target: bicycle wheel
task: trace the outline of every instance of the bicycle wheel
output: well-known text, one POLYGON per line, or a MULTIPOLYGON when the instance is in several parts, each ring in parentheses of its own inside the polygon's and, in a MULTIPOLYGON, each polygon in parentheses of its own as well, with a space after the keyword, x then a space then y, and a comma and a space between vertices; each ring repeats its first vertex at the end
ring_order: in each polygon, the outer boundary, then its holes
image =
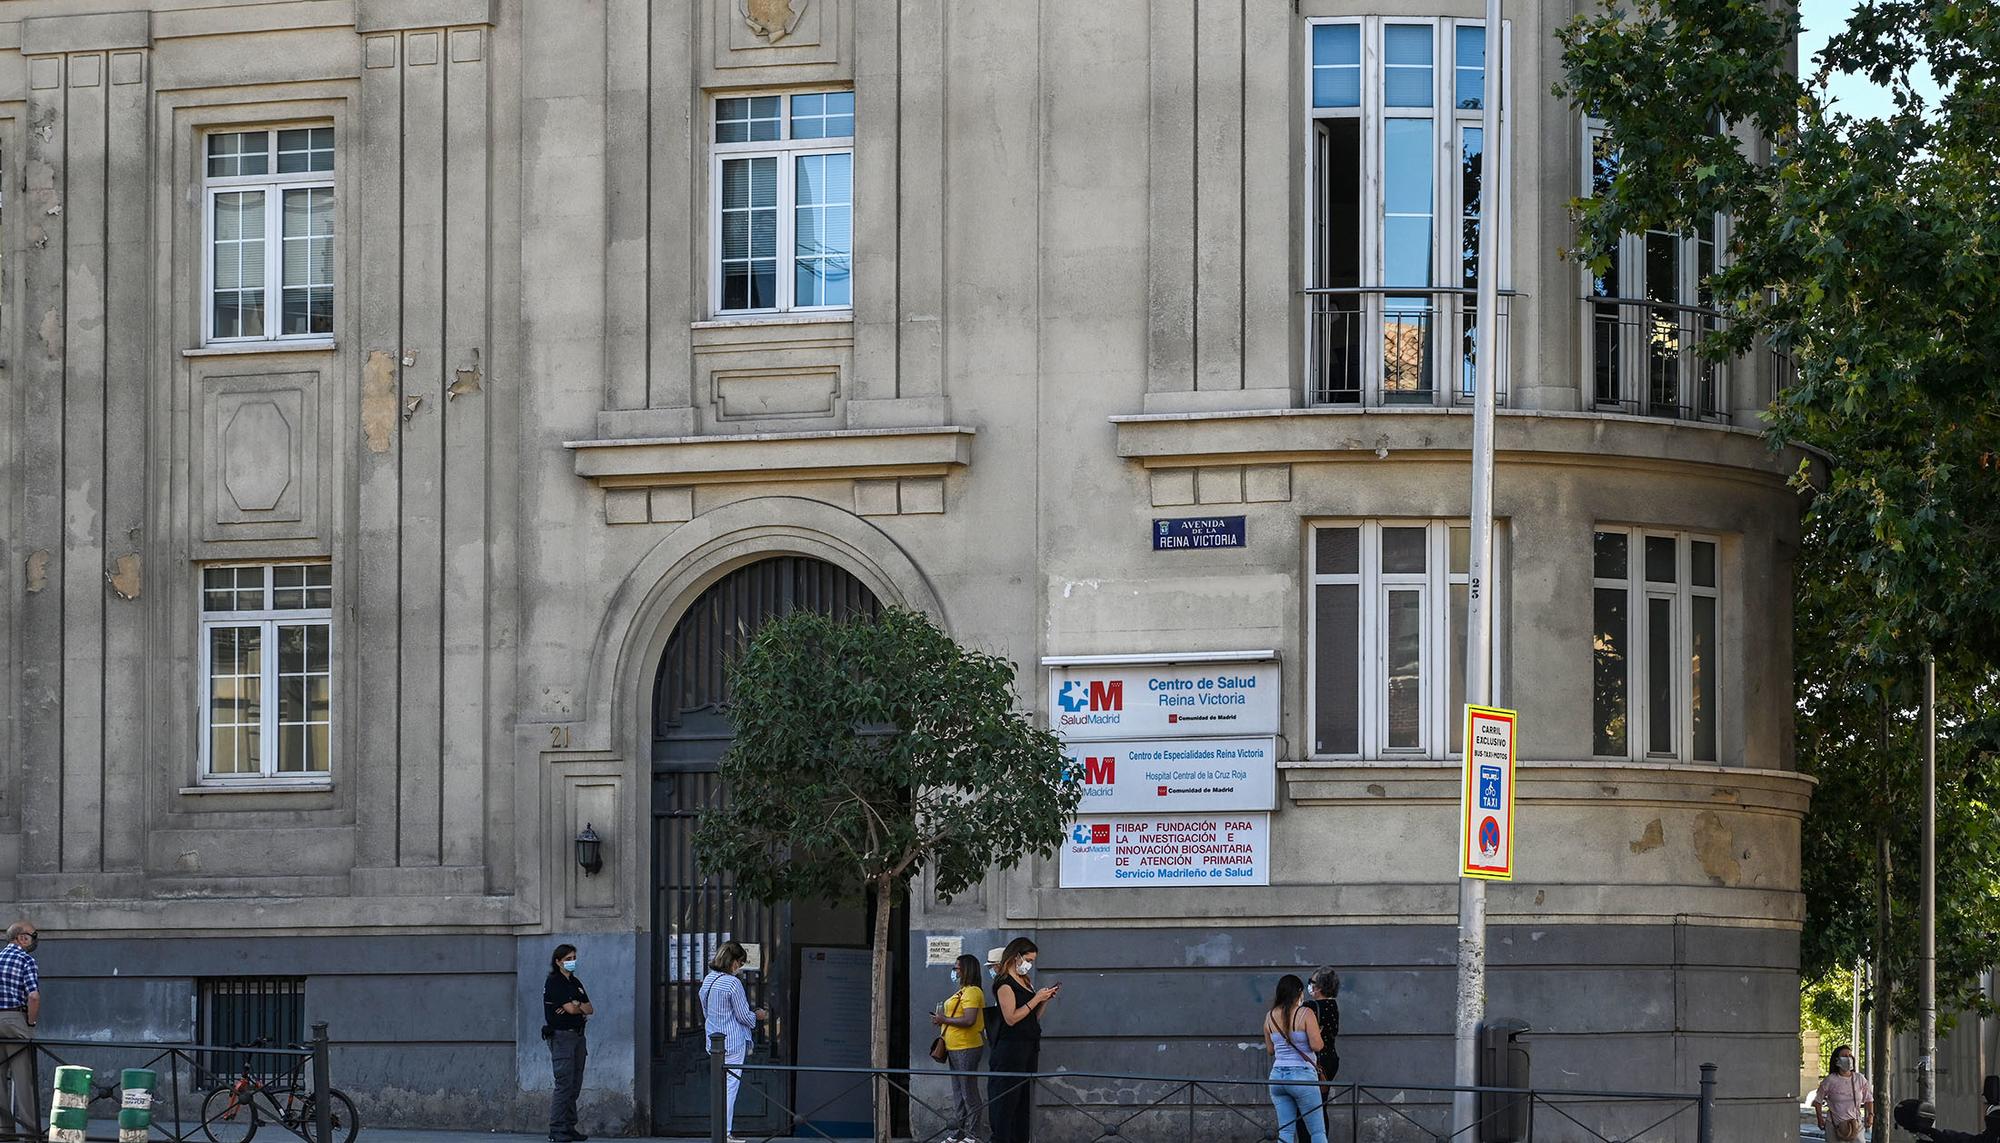
MULTIPOLYGON (((346 1094, 336 1089, 329 1089, 330 1103, 331 1143, 353 1143, 360 1126, 360 1118, 354 1104, 346 1094)), ((318 1143, 316 1109, 313 1099, 308 1095, 301 1104, 303 1118, 299 1134, 309 1143, 318 1143)))
POLYGON ((203 1135, 212 1143, 248 1143, 260 1123, 253 1101, 239 1101, 232 1087, 222 1087, 211 1092, 203 1101, 201 1123, 203 1135))

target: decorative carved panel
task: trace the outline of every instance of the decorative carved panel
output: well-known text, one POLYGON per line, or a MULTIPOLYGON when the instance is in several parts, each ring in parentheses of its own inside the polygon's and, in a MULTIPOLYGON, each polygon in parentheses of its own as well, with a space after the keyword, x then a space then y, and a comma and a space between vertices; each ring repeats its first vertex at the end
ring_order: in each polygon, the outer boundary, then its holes
POLYGON ((314 372, 211 376, 200 379, 201 412, 193 441, 201 538, 210 541, 313 539, 321 534, 320 482, 322 466, 320 373, 314 372))
POLYGON ((840 62, 847 0, 710 0, 714 49, 714 65, 717 69, 832 63, 840 62))

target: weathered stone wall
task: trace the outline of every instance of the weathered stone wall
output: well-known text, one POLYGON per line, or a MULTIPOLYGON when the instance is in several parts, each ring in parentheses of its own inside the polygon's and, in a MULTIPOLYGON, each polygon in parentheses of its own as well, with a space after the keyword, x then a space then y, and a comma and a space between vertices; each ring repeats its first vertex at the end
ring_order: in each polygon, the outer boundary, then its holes
MULTIPOLYGON (((1080 987, 1052 1028, 1051 1061, 1143 1071, 1246 1070, 1240 1042, 1274 969, 1328 960, 1353 967, 1355 1068, 1386 1083, 1444 1078, 1455 769, 1307 757, 1305 542, 1315 519, 1464 516, 1469 419, 1460 409, 1312 409, 1305 399, 1306 19, 1347 10, 1324 0, 1104 0, 1095 4, 789 0, 783 26, 746 21, 743 0, 298 0, 117 5, 15 0, 0 11, 1 331, 1 636, 14 669, 0 695, 0 893, 48 929, 52 1027, 173 1036, 203 975, 303 973, 311 1010, 333 1022, 349 1089, 386 1122, 536 1126, 548 1073, 532 997, 553 941, 585 944, 601 1015, 593 1037, 592 1122, 623 1129, 649 1121, 653 910, 650 695, 667 632, 700 590, 751 559, 790 553, 837 562, 883 601, 932 611, 961 639, 1022 663, 1022 704, 1040 707, 1042 655, 1277 648, 1285 694, 1270 888, 1065 891, 1036 863, 945 905, 919 899, 910 929, 982 943, 1030 930, 1080 987), (709 290, 713 96, 850 86, 857 99, 853 313, 717 320, 709 290), (314 788, 217 790, 198 775, 198 579, 202 561, 328 558, 336 569, 334 772, 314 788), (317 345, 204 346, 202 136, 211 128, 331 122, 337 135, 335 336, 317 345), (1146 542, 1154 515, 1245 515, 1245 549, 1155 554, 1146 542), (603 873, 578 871, 569 841, 587 821, 607 839, 603 873)), ((1771 379, 1761 360, 1732 365, 1728 425, 1585 413, 1584 320, 1564 203, 1581 186, 1581 124, 1548 93, 1569 4, 1511 4, 1510 397, 1499 426, 1501 699, 1523 711, 1521 878, 1494 891, 1495 1002, 1537 1025, 1542 1065, 1574 1086, 1691 1087, 1692 1065, 1714 1057, 1756 1138, 1785 1138, 1799 918, 1797 833, 1809 786, 1790 771, 1790 562, 1797 517, 1792 468, 1754 436, 1771 379), (1589 534, 1598 523, 1700 530, 1721 540, 1721 766, 1590 761, 1589 534)), ((1477 18, 1477 6, 1454 0, 1408 13, 1477 18)))

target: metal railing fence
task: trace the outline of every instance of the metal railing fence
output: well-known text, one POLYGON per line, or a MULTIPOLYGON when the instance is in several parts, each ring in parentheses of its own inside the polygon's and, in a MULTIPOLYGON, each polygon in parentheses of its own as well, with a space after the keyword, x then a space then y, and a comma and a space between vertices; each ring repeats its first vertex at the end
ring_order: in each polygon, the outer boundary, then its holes
MULTIPOLYGON (((1473 360, 1480 340, 1475 313, 1475 290, 1465 287, 1373 287, 1319 287, 1304 289, 1309 329, 1307 397, 1310 404, 1380 407, 1446 405, 1471 401, 1473 360)), ((1502 291, 1498 316, 1499 400, 1506 403, 1510 304, 1514 291, 1502 291)))
MULTIPOLYGON (((89 1065, 97 1076, 117 1076, 123 1069, 138 1068, 155 1072, 160 1078, 152 1106, 152 1138, 168 1143, 211 1143, 210 1123, 203 1119, 200 1097, 215 1076, 226 1086, 245 1073, 270 1078, 303 1075, 314 1102, 314 1121, 309 1133, 279 1122, 308 1143, 334 1139, 327 1023, 313 1023, 310 1041, 303 1046, 283 1047, 60 1039, 40 1039, 4 1045, 12 1050, 33 1051, 32 1066, 42 1121, 35 1125, 35 1138, 45 1138, 50 1092, 43 1085, 59 1065, 89 1065)), ((85 1134, 90 1143, 117 1143, 122 1090, 117 1083, 93 1082, 88 1107, 108 1106, 107 1134, 85 1134)), ((13 1057, 0 1050, 0 1064, 13 1057)), ((258 1123, 272 1122, 260 1114, 258 1123)))
POLYGON ((1589 395, 1596 409, 1685 420, 1719 421, 1729 415, 1726 400, 1727 366, 1703 353, 1702 344, 1723 325, 1722 314, 1713 308, 1640 298, 1593 296, 1585 299, 1589 307, 1590 335, 1588 370, 1589 395))
MULTIPOLYGON (((1691 1133, 1695 1143, 1713 1143, 1717 1066, 1703 1063, 1697 1092, 1645 1092, 1336 1082, 1322 1085, 1325 1137, 1329 1143, 1413 1140, 1423 1143, 1479 1143, 1489 1125, 1495 1137, 1528 1143, 1559 1138, 1597 1143, 1678 1143, 1691 1133), (1471 1128, 1456 1133, 1450 1128, 1451 1096, 1462 1090, 1480 1094, 1479 1117, 1471 1128)), ((1311 1138, 1303 1116, 1280 1124, 1269 1094, 1273 1085, 1268 1078, 1155 1076, 1066 1071, 1029 1073, 979 1073, 982 1093, 1000 1076, 1030 1085, 1037 1143, 1219 1143, 1226 1140, 1272 1141, 1288 1125, 1299 1143, 1311 1138)), ((742 1081, 736 1111, 740 1119, 768 1111, 754 1101, 768 1101, 790 1125, 787 1136, 747 1136, 752 1143, 784 1139, 830 1140, 855 1138, 814 1126, 830 1107, 855 1098, 871 1105, 876 1084, 885 1085, 893 1100, 904 1100, 915 1128, 907 1136, 915 1143, 940 1143, 951 1138, 949 1096, 930 1100, 916 1090, 920 1082, 946 1080, 953 1074, 935 1069, 806 1067, 726 1062, 718 1036, 710 1056, 711 1109, 722 1108, 731 1074, 742 1081), (801 1106, 777 1094, 796 1090, 792 1080, 809 1075, 822 1078, 815 1106, 801 1106), (751 1083, 753 1076, 779 1082, 751 1083)), ((712 1143, 726 1143, 724 1118, 712 1114, 712 1143)))

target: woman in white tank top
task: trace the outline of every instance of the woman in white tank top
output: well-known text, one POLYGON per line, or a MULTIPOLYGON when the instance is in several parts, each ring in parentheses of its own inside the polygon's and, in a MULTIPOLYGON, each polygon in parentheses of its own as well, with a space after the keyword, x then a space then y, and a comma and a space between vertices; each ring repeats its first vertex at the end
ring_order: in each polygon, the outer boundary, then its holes
POLYGON ((1279 1120, 1278 1143, 1298 1143, 1300 1124, 1311 1143, 1326 1143, 1319 1078, 1314 1061, 1324 1042, 1315 1012, 1303 1004, 1305 985, 1299 976, 1289 973, 1279 980, 1272 1004, 1266 1012, 1262 1030, 1264 1044, 1273 1057, 1270 1078, 1271 1098, 1279 1120))

